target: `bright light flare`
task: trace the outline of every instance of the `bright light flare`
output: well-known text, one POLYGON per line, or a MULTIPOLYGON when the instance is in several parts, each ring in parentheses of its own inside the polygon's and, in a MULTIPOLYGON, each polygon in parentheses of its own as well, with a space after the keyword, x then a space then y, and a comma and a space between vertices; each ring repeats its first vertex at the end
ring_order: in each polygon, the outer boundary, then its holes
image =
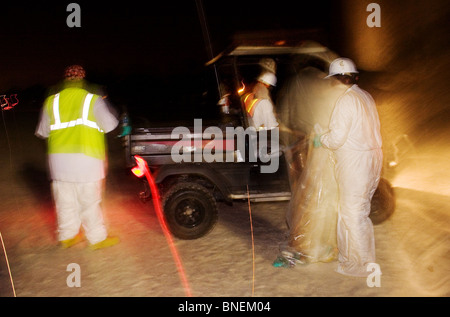
POLYGON ((186 295, 190 297, 192 296, 189 284, 183 267, 182 262, 172 238, 170 231, 167 225, 161 205, 160 197, 158 189, 151 174, 146 161, 141 157, 137 155, 134 156, 137 166, 132 169, 133 174, 139 177, 145 176, 149 184, 151 191, 152 195, 152 199, 158 220, 165 236, 173 257, 181 280, 185 290, 186 295))
POLYGON ((399 164, 395 161, 390 161, 389 164, 390 167, 395 167, 399 164))
POLYGON ((244 92, 246 87, 244 83, 242 81, 241 84, 242 82, 242 87, 238 90, 238 94, 240 95, 244 92))
POLYGON ((136 166, 131 169, 131 170, 133 174, 139 178, 143 177, 145 175, 144 171, 137 166, 136 166))

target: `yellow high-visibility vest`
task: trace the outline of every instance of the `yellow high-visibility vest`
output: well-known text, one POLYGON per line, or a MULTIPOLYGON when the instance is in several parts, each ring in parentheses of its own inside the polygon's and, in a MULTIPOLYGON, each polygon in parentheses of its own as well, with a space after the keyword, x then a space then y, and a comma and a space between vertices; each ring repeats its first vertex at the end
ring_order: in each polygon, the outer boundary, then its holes
POLYGON ((48 140, 48 154, 61 153, 79 153, 96 158, 105 160, 105 140, 104 131, 98 126, 93 113, 93 105, 99 96, 94 94, 89 93, 84 89, 76 87, 69 87, 52 96, 48 97, 45 102, 45 108, 50 118, 50 134, 48 140))

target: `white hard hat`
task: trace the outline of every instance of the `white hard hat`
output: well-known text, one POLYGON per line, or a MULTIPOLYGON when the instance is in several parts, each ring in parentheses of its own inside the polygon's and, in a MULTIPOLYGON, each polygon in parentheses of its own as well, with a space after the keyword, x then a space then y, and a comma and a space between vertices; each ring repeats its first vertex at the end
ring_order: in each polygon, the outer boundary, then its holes
POLYGON ((330 64, 329 71, 329 75, 324 78, 327 78, 336 75, 340 74, 353 73, 358 73, 355 63, 351 60, 347 58, 337 58, 330 64))
POLYGON ((269 72, 265 72, 259 76, 258 81, 272 86, 276 86, 277 79, 275 75, 273 73, 269 72))

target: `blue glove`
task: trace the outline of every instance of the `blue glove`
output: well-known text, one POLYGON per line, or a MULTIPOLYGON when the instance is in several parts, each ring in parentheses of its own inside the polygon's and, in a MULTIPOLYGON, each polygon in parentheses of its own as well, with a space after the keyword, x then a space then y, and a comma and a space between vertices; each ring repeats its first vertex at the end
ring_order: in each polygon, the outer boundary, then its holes
POLYGON ((313 140, 313 144, 314 148, 318 148, 318 147, 322 146, 320 139, 320 136, 322 135, 316 134, 313 140))

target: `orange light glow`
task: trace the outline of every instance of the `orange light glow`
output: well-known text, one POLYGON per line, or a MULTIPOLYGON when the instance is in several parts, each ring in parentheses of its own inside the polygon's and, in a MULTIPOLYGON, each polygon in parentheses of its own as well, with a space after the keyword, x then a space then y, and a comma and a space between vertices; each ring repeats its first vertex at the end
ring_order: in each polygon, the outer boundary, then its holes
POLYGON ((242 89, 241 87, 238 91, 238 94, 240 95, 245 91, 245 87, 246 88, 244 83, 242 81, 242 89))

